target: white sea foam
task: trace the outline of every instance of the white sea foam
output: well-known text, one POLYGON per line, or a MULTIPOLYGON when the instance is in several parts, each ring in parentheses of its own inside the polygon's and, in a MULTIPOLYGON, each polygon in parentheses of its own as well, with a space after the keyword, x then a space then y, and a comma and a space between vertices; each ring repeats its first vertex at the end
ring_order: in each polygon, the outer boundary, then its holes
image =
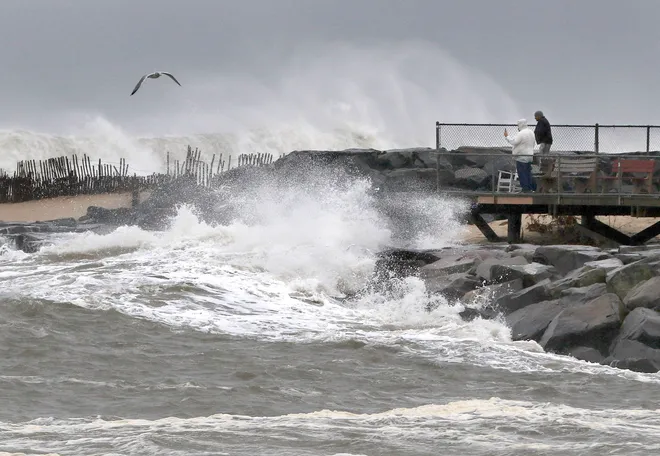
POLYGON ((660 450, 655 437, 660 430, 659 410, 625 409, 592 410, 558 404, 492 399, 486 400, 468 400, 360 414, 331 410, 267 417, 256 417, 220 414, 206 417, 184 418, 165 418, 156 420, 84 418, 63 420, 43 418, 24 423, 0 423, 0 434, 4 445, 19 448, 36 445, 43 451, 71 454, 95 454, 102 449, 123 452, 157 451, 162 454, 180 454, 161 436, 176 435, 181 442, 195 441, 194 448, 201 453, 221 451, 239 454, 250 450, 246 435, 255 448, 272 450, 274 454, 304 454, 296 443, 302 441, 316 446, 338 450, 351 447, 357 435, 362 438, 361 449, 395 452, 397 448, 406 453, 424 452, 452 441, 453 455, 469 448, 471 454, 492 454, 495 449, 507 447, 508 451, 531 452, 563 451, 573 454, 600 454, 604 451, 616 451, 630 454, 660 450))

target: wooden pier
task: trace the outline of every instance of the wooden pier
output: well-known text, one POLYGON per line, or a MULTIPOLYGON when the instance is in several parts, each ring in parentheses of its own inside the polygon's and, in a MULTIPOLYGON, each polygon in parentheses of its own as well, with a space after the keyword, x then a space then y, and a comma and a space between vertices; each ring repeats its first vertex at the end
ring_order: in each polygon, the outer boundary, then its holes
POLYGON ((536 167, 537 174, 535 178, 538 187, 536 191, 524 193, 520 188, 515 188, 516 171, 513 157, 500 150, 473 148, 467 148, 461 151, 437 152, 438 192, 449 197, 461 199, 470 205, 469 221, 479 228, 488 241, 502 241, 483 218, 483 214, 505 215, 508 220, 507 242, 521 243, 522 216, 526 214, 579 217, 580 223, 574 227, 583 235, 596 241, 627 245, 642 245, 660 234, 660 222, 656 222, 647 228, 631 236, 623 233, 597 219, 598 216, 626 216, 656 218, 660 217, 660 156, 651 154, 552 154, 546 157, 554 163, 548 174, 539 173, 540 166, 536 167), (455 175, 466 175, 482 173, 484 185, 477 189, 444 188, 441 178, 449 167, 458 169, 455 175))
POLYGON ((469 201, 471 205, 470 222, 477 226, 488 240, 494 242, 502 241, 483 218, 483 214, 499 214, 506 215, 508 222, 507 241, 511 243, 521 243, 522 215, 527 214, 538 214, 554 216, 580 216, 580 222, 576 227, 583 235, 597 241, 606 241, 624 245, 642 245, 660 234, 660 221, 638 233, 629 236, 598 220, 596 216, 623 216, 660 218, 660 197, 653 195, 618 195, 532 194, 494 195, 485 192, 443 191, 443 194, 469 201))

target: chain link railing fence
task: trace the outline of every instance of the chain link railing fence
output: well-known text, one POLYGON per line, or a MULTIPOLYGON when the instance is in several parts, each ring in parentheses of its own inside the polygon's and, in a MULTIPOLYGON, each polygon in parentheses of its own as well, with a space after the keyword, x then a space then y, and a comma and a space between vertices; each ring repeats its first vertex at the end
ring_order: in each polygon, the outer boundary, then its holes
MULTIPOLYGON (((648 125, 552 125, 553 144, 550 152, 624 153, 660 151, 660 126, 648 125)), ((491 147, 495 148, 510 147, 503 135, 505 127, 511 135, 517 134, 517 124, 464 124, 436 122, 436 149, 444 148, 448 150, 454 150, 460 147, 491 147)), ((536 124, 532 124, 528 127, 533 130, 536 124)))

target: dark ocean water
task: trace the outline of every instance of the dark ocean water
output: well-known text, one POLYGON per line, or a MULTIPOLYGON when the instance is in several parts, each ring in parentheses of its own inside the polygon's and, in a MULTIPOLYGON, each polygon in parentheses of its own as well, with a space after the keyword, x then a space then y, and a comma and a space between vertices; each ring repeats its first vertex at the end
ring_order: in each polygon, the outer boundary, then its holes
MULTIPOLYGON (((53 236, 51 245, 32 255, 0 247, 0 454, 122 455, 133 454, 194 455, 553 455, 652 454, 660 449, 659 376, 608 368, 542 352, 535 342, 512 342, 508 328, 500 321, 462 321, 458 314, 463 309, 436 297, 437 310, 425 312, 428 301, 423 284, 414 278, 401 282, 392 295, 367 295, 356 302, 344 303, 336 297, 363 285, 373 269, 375 253, 392 235, 371 208, 363 187, 332 195, 333 203, 326 204, 314 195, 285 208, 264 202, 262 223, 212 227, 202 224, 184 207, 165 233, 123 227, 107 235, 71 234, 53 236)), ((439 238, 420 233, 419 243, 441 247, 453 243, 460 229, 448 222, 448 207, 436 206, 447 214, 439 238)))

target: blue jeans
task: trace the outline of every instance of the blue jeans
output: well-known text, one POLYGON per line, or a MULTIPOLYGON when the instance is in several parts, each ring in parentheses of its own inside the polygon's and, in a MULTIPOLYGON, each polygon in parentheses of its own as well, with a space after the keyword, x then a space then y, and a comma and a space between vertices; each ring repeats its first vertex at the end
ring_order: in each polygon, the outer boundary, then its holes
POLYGON ((524 192, 534 191, 535 187, 532 176, 531 167, 531 163, 525 162, 516 161, 516 167, 521 187, 524 192))

